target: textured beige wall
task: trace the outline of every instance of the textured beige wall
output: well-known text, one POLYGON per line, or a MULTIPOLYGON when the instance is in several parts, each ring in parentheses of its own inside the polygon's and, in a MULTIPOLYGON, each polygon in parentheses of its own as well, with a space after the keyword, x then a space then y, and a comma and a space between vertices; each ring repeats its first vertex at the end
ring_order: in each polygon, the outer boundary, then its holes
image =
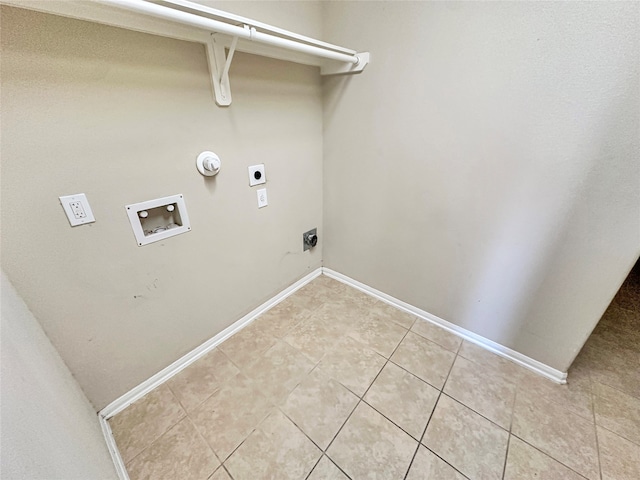
POLYGON ((2 404, 0 436, 0 447, 2 454, 0 477, 7 480, 27 479, 32 480, 81 480, 92 479, 99 480, 118 479, 101 430, 96 413, 38 323, 8 280, 3 272, 0 279, 1 303, 1 342, 0 381, 2 404))
MULTIPOLYGON (((216 107, 212 98, 204 46, 20 9, 2 7, 2 162, 2 265, 97 410, 202 343, 299 278, 321 265, 321 247, 302 253, 301 233, 314 227, 322 228, 322 119, 319 69, 237 53, 231 68, 233 104, 228 110, 216 107), (193 231, 143 247, 137 247, 124 205, 183 192, 193 231), (93 225, 70 228, 57 196, 86 192, 97 220, 93 225), (248 187, 247 165, 266 163, 269 207, 258 210, 255 189, 248 187), (213 180, 205 180, 194 168, 198 152, 211 149, 222 157, 222 172, 213 180)), ((297 6, 301 24, 316 25, 320 9, 313 3, 297 6)))
POLYGON ((640 253, 639 79, 640 33, 640 3, 580 2, 328 2, 324 4, 324 40, 372 52, 372 63, 358 78, 334 78, 325 82, 324 121, 324 265, 565 372, 640 253))

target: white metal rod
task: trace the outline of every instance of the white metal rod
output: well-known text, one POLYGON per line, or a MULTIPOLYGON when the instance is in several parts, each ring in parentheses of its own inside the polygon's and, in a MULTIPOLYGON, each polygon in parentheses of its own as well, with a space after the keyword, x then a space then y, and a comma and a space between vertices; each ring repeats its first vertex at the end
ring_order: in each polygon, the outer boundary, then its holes
POLYGON ((251 39, 258 42, 276 46, 309 54, 335 60, 357 64, 359 61, 358 57, 354 55, 349 55, 324 49, 314 46, 302 43, 299 43, 275 36, 259 32, 258 33, 253 27, 251 30, 251 39))
POLYGON ((250 32, 239 26, 231 25, 218 21, 202 17, 148 2, 139 0, 95 0, 99 3, 113 6, 141 13, 160 18, 225 34, 250 39, 250 32))
MULTIPOLYGON (((265 33, 274 34, 281 37, 286 37, 293 40, 350 55, 356 55, 356 51, 305 36, 276 27, 244 17, 219 10, 197 3, 187 0, 162 0, 162 4, 169 4, 176 7, 181 7, 205 14, 212 15, 224 21, 228 21, 235 24, 244 24, 257 29, 265 33)), ((200 15, 200 13, 195 14, 200 15)))
POLYGON ((271 45, 320 57, 355 64, 359 62, 358 56, 349 55, 294 41, 255 31, 255 28, 248 29, 192 14, 140 0, 96 0, 101 3, 137 12, 172 21, 205 29, 210 31, 229 35, 271 45))

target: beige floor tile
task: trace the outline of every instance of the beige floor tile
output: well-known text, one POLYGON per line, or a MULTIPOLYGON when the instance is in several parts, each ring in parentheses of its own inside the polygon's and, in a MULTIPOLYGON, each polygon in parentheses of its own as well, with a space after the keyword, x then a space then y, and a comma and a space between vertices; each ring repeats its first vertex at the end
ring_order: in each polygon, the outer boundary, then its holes
POLYGON ((415 375, 439 389, 443 387, 446 378, 454 361, 456 354, 450 351, 446 350, 440 346, 409 331, 393 355, 391 361, 404 368, 415 375))
POLYGON ((594 424, 555 403, 545 401, 539 398, 529 398, 517 392, 513 418, 512 433, 582 475, 593 480, 597 479, 599 474, 598 469, 597 454, 594 424))
POLYGON ((640 399, 640 355, 635 351, 618 347, 606 343, 596 336, 591 336, 575 361, 581 361, 588 366, 590 376, 592 380, 615 388, 640 399))
POLYGON ((319 362, 329 350, 333 348, 336 343, 346 336, 349 329, 349 325, 342 325, 339 315, 332 313, 331 306, 325 305, 320 308, 312 315, 298 324, 287 333, 283 338, 283 340, 300 351, 308 358, 315 363, 319 362))
POLYGON ((165 385, 161 385, 109 420, 110 425, 120 453, 125 463, 132 459, 185 416, 185 412, 169 388, 165 385))
POLYGON ((514 436, 511 436, 510 441, 504 480, 524 480, 528 479, 547 480, 584 480, 584 477, 576 473, 560 463, 514 436))
POLYGON ((173 480, 177 478, 188 480, 199 480, 206 479, 221 464, 205 441, 199 434, 188 418, 184 418, 140 454, 127 464, 127 470, 131 480, 173 480))
POLYGON ((442 395, 439 400, 422 442, 427 447, 466 476, 475 479, 499 479, 502 477, 509 433, 446 395, 442 395))
POLYGON ((237 366, 241 369, 249 364, 259 356, 273 346, 276 343, 277 339, 268 333, 268 328, 265 324, 253 322, 222 343, 218 348, 237 366))
POLYGON ((268 414, 272 407, 270 401, 254 388, 252 381, 240 374, 226 383, 195 410, 190 414, 192 421, 220 459, 224 461, 248 436, 254 429, 268 414))
POLYGON ((188 412, 191 411, 201 403, 219 388, 221 384, 233 377, 239 372, 238 368, 218 349, 214 349, 170 379, 167 384, 181 404, 188 412))
POLYGON ((351 289, 347 285, 324 274, 317 277, 312 281, 312 285, 315 287, 325 288, 331 290, 336 293, 343 294, 347 289, 351 289))
POLYGON ((457 352, 462 342, 462 338, 455 335, 440 327, 422 319, 418 319, 411 328, 411 331, 420 335, 450 351, 457 352))
POLYGON ((360 403, 327 451, 327 455, 350 477, 356 479, 366 478, 389 479, 401 479, 405 476, 418 443, 408 435, 365 403, 360 403))
POLYGON ((527 369, 509 360, 491 352, 479 346, 465 340, 463 341, 458 354, 467 359, 476 362, 504 375, 508 379, 512 379, 511 381, 516 382, 525 377, 529 377, 537 375, 527 369))
POLYGON ((350 336, 386 358, 389 358, 407 332, 404 328, 392 322, 371 316, 369 316, 361 319, 354 325, 349 334, 350 336))
POLYGON ((230 476, 228 474, 224 467, 219 467, 214 473, 208 480, 232 480, 230 476))
POLYGON ((344 295, 338 298, 334 298, 330 299, 314 312, 314 316, 321 318, 327 325, 331 325, 339 331, 344 334, 351 328, 358 323, 361 319, 366 318, 370 308, 360 299, 352 299, 344 295))
POLYGON ((352 303, 357 304, 368 310, 377 306, 381 303, 378 299, 368 294, 358 290, 352 287, 345 285, 345 290, 341 293, 341 297, 352 303))
POLYGON ((421 445, 414 459, 408 474, 405 480, 465 480, 466 478, 452 467, 429 450, 421 445))
POLYGON ((355 407, 358 402, 358 398, 338 382, 321 373, 317 368, 290 394, 282 407, 282 411, 305 433, 322 449, 326 449, 355 407))
POLYGON ((298 290, 293 294, 289 298, 295 307, 297 312, 301 315, 307 316, 311 314, 325 303, 331 298, 339 294, 333 289, 325 286, 315 281, 319 279, 317 279, 298 290))
POLYGON ((587 420, 593 421, 593 413, 591 387, 591 382, 588 372, 584 367, 577 365, 570 370, 567 383, 563 385, 554 382, 539 375, 534 374, 521 376, 518 382, 518 391, 529 398, 540 398, 557 403, 574 413, 581 416, 587 420))
POLYGON ((589 340, 594 340, 603 346, 607 347, 607 350, 620 351, 628 351, 640 356, 640 332, 625 326, 622 320, 621 325, 611 324, 599 323, 593 332, 589 340))
POLYGON ((614 298, 613 303, 616 306, 636 312, 640 311, 640 268, 636 265, 631 271, 614 298))
POLYGON ((281 338, 292 328, 301 321, 309 316, 311 312, 307 310, 297 308, 291 297, 288 297, 258 317, 254 322, 264 328, 265 332, 277 338, 281 338))
POLYGON ((278 341, 274 346, 248 366, 242 370, 253 382, 257 389, 277 406, 284 401, 288 395, 316 365, 305 357, 301 352, 284 342, 278 341))
POLYGON ((366 402, 416 439, 420 439, 432 412, 439 394, 438 390, 389 361, 385 366, 376 379, 364 398, 366 402))
POLYGON ((597 427, 601 466, 602 472, 602 480, 636 480, 640 478, 640 446, 637 445, 601 427, 597 427))
POLYGON ((323 456, 310 475, 306 480, 349 480, 347 476, 327 457, 323 456))
POLYGON ((306 478, 320 457, 322 453, 297 427, 278 410, 275 410, 247 439, 225 462, 225 466, 235 480, 275 479, 282 480, 296 480, 306 478))
POLYGON ((383 357, 351 338, 347 337, 339 341, 325 356, 319 365, 320 370, 343 385, 357 395, 362 396, 371 384, 386 362, 383 357))
POLYGON ((631 396, 605 385, 595 382, 593 388, 594 392, 594 396, 596 423, 600 426, 612 431, 617 434, 639 445, 640 445, 640 399, 631 396))
POLYGON ((516 385, 504 377, 500 372, 458 356, 456 359, 444 389, 445 393, 509 431, 515 397, 516 385))
POLYGON ((369 311, 369 315, 380 320, 393 322, 401 326, 406 329, 410 329, 415 322, 418 321, 418 317, 383 302, 379 301, 374 305, 370 306, 369 311))

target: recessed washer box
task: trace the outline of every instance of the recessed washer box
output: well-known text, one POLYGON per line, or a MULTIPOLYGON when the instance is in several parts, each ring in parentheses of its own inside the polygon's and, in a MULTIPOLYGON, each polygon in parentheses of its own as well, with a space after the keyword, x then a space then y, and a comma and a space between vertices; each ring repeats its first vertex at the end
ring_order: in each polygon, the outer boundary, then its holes
POLYGON ((125 206, 138 246, 142 246, 168 238, 191 230, 183 194, 174 195, 125 206))

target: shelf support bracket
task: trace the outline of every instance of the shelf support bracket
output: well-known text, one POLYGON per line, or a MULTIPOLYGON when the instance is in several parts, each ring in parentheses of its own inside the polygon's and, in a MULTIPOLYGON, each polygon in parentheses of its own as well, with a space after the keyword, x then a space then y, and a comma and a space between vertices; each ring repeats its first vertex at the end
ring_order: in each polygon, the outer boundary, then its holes
POLYGON ((230 105, 232 100, 229 77, 229 70, 238 41, 238 37, 234 35, 228 53, 226 53, 224 40, 217 34, 212 34, 210 41, 206 44, 207 50, 207 57, 215 100, 217 105, 221 107, 225 107, 230 105))

